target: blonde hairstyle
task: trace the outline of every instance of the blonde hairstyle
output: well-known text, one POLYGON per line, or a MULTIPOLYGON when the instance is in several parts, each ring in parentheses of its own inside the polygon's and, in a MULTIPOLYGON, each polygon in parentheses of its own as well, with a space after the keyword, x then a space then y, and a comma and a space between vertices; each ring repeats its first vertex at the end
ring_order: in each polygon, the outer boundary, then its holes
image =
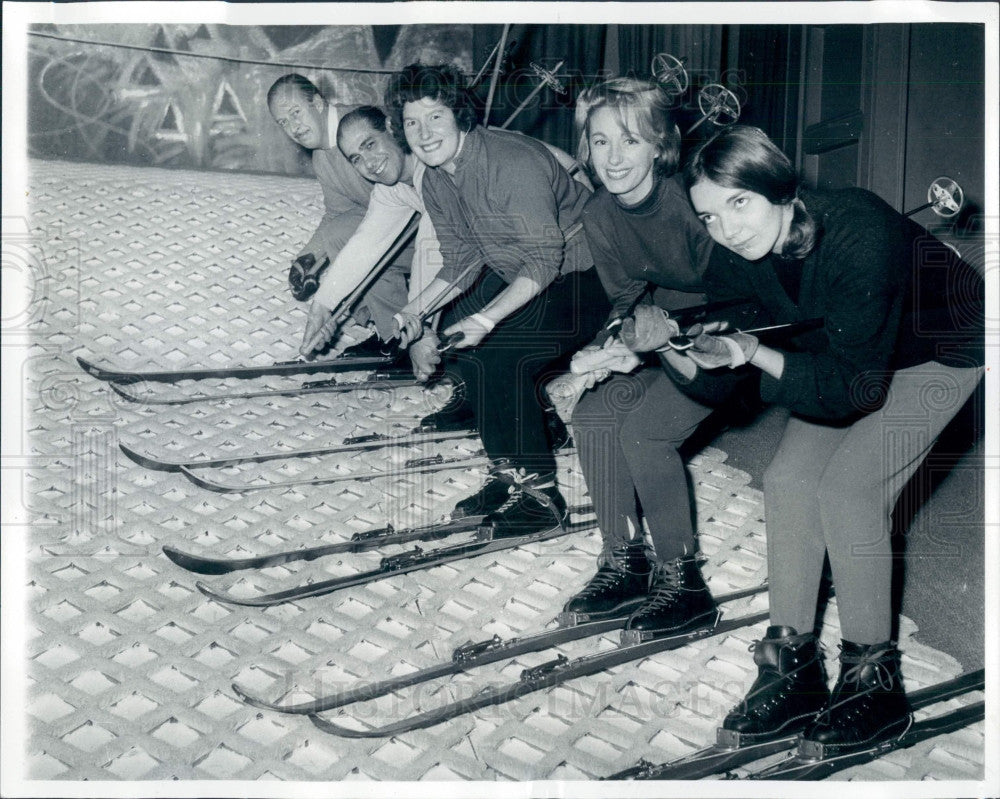
POLYGON ((577 157, 581 162, 590 165, 589 123, 593 113, 603 107, 611 108, 622 128, 655 146, 657 151, 656 172, 668 176, 677 172, 680 156, 681 136, 672 111, 672 96, 656 83, 627 77, 609 80, 583 90, 576 101, 575 123, 579 136, 577 157), (631 120, 637 129, 632 130, 627 126, 631 120))

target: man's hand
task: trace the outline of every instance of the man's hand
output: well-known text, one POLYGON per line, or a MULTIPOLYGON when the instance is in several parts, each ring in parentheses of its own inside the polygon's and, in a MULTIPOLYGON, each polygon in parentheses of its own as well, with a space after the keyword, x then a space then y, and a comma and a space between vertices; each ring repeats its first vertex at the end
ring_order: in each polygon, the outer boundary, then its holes
POLYGON ((293 262, 288 275, 290 289, 294 298, 300 301, 304 301, 310 298, 318 289, 321 276, 330 262, 324 252, 302 252, 293 262))
POLYGON ((679 326, 669 315, 667 311, 653 305, 640 304, 635 309, 632 316, 625 319, 622 324, 619 337, 628 349, 634 352, 647 352, 659 349, 666 345, 671 337, 680 334, 679 326))
POLYGON ((454 349, 466 349, 478 346, 493 329, 493 325, 481 314, 474 314, 460 320, 443 331, 444 336, 448 337, 461 332, 464 337, 452 345, 454 349))
POLYGON ((433 375, 441 361, 441 357, 437 349, 439 340, 435 332, 428 328, 424 328, 423 335, 409 346, 409 355, 414 376, 419 382, 425 382, 433 375))
POLYGON ((419 316, 407 311, 405 308, 393 315, 396 330, 395 333, 399 340, 399 345, 400 349, 404 349, 417 340, 422 336, 425 329, 419 316))
POLYGON ((300 351, 301 356, 307 357, 313 352, 323 348, 336 332, 337 326, 332 316, 332 311, 324 306, 314 299, 310 306, 304 335, 300 351))
POLYGON ((755 336, 739 332, 720 335, 719 331, 725 328, 725 324, 714 323, 705 326, 695 325, 685 333, 692 341, 691 347, 685 350, 688 357, 704 369, 714 369, 723 367, 736 368, 749 362, 757 350, 759 342, 755 336))

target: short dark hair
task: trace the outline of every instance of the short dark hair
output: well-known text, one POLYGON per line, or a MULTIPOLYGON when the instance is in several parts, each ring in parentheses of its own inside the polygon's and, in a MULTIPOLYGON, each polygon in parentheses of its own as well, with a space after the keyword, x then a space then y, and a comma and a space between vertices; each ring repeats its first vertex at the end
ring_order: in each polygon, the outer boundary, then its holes
POLYGON ((342 132, 356 124, 365 123, 373 130, 383 132, 387 130, 387 116, 381 109, 374 106, 366 105, 352 110, 340 119, 337 129, 337 142, 339 147, 342 132))
POLYGON ((477 114, 471 94, 466 87, 464 78, 458 69, 449 64, 429 65, 415 63, 405 67, 390 79, 385 95, 385 105, 391 116, 396 136, 404 147, 409 152, 403 137, 402 114, 403 107, 406 103, 428 98, 440 101, 453 112, 459 129, 468 133, 477 123, 477 114))
POLYGON ((774 205, 793 205, 792 223, 781 254, 784 258, 803 258, 812 251, 820 233, 819 226, 799 197, 799 178, 789 159, 760 128, 743 125, 734 125, 724 129, 703 143, 692 153, 684 172, 685 185, 689 189, 698 182, 706 180, 721 186, 747 190, 761 195, 774 205))
POLYGON ((314 83, 307 78, 297 73, 289 73, 276 80, 271 86, 267 94, 267 103, 269 107, 275 97, 281 92, 297 92, 302 94, 306 99, 311 101, 314 97, 319 96, 325 101, 326 99, 314 83))
POLYGON ((576 103, 575 122, 580 136, 577 158, 589 166, 590 154, 589 125, 592 114, 600 108, 607 107, 613 110, 620 125, 627 130, 631 119, 637 129, 630 132, 655 145, 658 156, 654 168, 657 173, 667 176, 673 175, 677 170, 680 158, 681 136, 671 107, 673 99, 662 87, 655 83, 630 77, 621 77, 602 82, 581 92, 576 103))

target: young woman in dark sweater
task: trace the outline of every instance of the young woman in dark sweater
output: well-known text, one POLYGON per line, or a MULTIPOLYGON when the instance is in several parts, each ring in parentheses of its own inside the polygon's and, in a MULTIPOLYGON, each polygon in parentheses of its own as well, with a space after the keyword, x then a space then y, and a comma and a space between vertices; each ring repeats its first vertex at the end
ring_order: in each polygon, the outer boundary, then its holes
MULTIPOLYGON (((628 616, 625 629, 638 639, 674 633, 711 623, 716 607, 696 565, 693 515, 685 466, 677 449, 710 413, 712 406, 688 396, 659 368, 639 369, 639 359, 616 338, 607 335, 574 358, 574 371, 602 350, 609 367, 590 374, 592 390, 583 395, 572 417, 573 435, 604 540, 597 573, 563 608, 579 620, 628 616), (634 371, 600 383, 609 373, 634 371), (644 542, 644 522, 649 531, 651 547, 644 542)), ((588 89, 577 101, 577 120, 582 132, 579 160, 588 163, 595 182, 602 184, 583 210, 584 227, 598 274, 612 304, 611 319, 633 314, 640 319, 665 319, 665 311, 703 303, 703 275, 713 257, 730 260, 726 249, 716 247, 691 210, 678 168, 681 138, 670 109, 670 98, 657 84, 621 77, 588 89)))
POLYGON ((724 719, 724 729, 748 742, 796 732, 834 754, 898 734, 911 720, 900 676, 900 654, 891 638, 891 574, 890 517, 897 498, 946 425, 973 392, 983 373, 983 287, 979 274, 919 226, 865 190, 803 191, 788 160, 760 129, 734 125, 698 148, 684 173, 693 207, 714 240, 746 260, 713 263, 704 279, 711 300, 734 296, 755 296, 760 306, 733 320, 735 328, 821 318, 824 326, 779 348, 766 346, 748 334, 701 331, 690 350, 667 353, 668 369, 693 397, 706 396, 721 372, 759 370, 761 399, 788 407, 792 415, 764 479, 771 625, 753 652, 759 675, 743 701, 724 719), (825 555, 830 560, 842 633, 840 677, 829 696, 813 628, 825 555))

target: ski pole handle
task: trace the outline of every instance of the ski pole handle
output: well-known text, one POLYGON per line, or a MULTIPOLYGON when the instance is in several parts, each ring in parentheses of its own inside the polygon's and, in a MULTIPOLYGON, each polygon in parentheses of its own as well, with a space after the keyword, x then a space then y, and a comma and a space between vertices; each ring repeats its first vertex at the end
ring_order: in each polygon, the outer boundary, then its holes
MULTIPOLYGON (((721 330, 717 331, 718 336, 738 332, 758 336, 766 334, 779 332, 787 336, 794 335, 823 326, 824 320, 819 317, 795 322, 743 330, 721 330)), ((690 349, 694 343, 694 336, 690 336, 690 329, 687 333, 672 337, 668 342, 670 347, 679 351, 690 349)))

